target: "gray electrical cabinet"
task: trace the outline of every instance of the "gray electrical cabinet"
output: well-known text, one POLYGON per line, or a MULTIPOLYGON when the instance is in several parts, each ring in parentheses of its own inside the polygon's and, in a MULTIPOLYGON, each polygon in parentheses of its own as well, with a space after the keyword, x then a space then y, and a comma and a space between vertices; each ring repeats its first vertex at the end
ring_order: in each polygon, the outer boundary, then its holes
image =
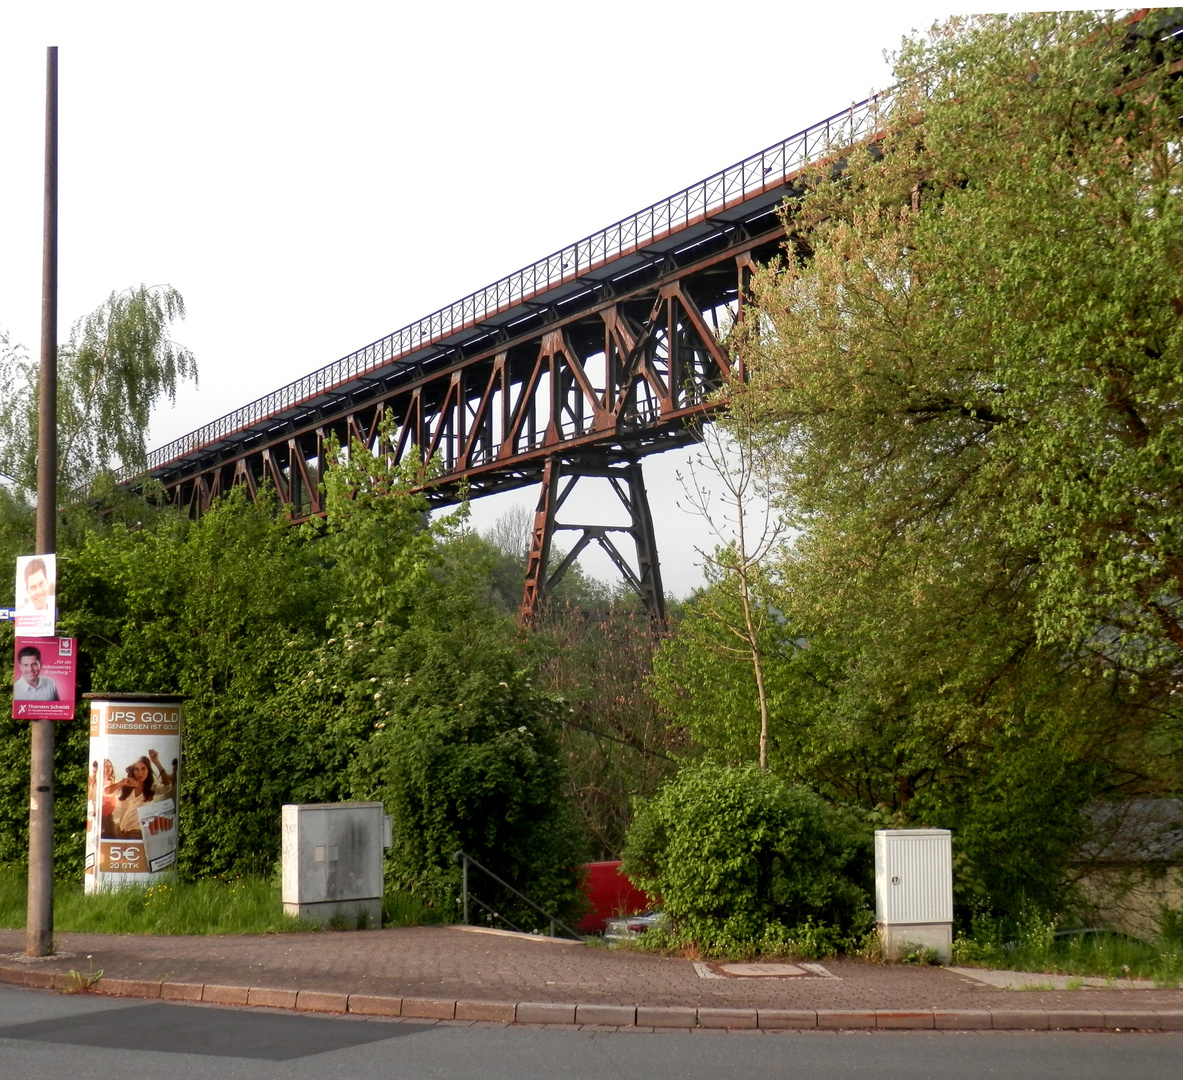
POLYGON ((952 872, 951 833, 946 829, 906 829, 902 830, 876 830, 875 835, 875 884, 877 924, 888 959, 899 959, 917 947, 934 949, 942 963, 950 962, 952 938, 952 872))
POLYGON ((391 822, 380 802, 291 805, 282 806, 282 897, 285 913, 323 924, 338 921, 350 925, 380 927, 383 891, 383 850, 391 845, 391 822))

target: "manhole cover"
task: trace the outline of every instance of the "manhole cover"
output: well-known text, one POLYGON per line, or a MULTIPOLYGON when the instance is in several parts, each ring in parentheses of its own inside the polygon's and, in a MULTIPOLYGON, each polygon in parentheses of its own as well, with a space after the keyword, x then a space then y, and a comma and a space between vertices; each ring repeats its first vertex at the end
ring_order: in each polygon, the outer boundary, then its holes
POLYGON ((693 965, 698 976, 705 979, 746 978, 777 978, 807 977, 832 979, 839 978, 819 963, 802 961, 798 964, 782 963, 726 963, 697 961, 693 965))
POLYGON ((796 965, 785 963, 732 963, 717 965, 722 974, 737 977, 782 977, 803 976, 808 973, 802 968, 796 965))

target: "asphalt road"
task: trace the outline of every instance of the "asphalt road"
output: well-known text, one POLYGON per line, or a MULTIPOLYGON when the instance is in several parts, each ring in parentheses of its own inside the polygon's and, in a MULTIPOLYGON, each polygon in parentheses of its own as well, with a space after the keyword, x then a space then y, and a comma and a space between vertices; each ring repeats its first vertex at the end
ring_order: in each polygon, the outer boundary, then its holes
POLYGON ((5 1080, 41 1080, 53 1076, 78 1080, 149 1077, 203 1080, 373 1080, 587 1078, 680 1078, 708 1080, 807 1076, 811 1080, 975 1080, 979 1078, 1173 1078, 1183 1071, 1183 1034, 872 1032, 656 1032, 434 1024, 119 1000, 0 987, 0 1076, 5 1080))

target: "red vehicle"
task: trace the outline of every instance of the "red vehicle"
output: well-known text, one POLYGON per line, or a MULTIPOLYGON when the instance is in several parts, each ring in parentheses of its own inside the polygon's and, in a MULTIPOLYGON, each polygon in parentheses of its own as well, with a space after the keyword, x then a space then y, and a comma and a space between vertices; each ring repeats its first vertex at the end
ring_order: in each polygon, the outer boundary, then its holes
POLYGON ((601 933, 605 930, 607 920, 614 917, 649 911, 654 905, 646 893, 636 888, 627 877, 619 873, 621 861, 607 861, 584 864, 584 890, 590 901, 590 909, 577 926, 580 931, 586 933, 601 933))

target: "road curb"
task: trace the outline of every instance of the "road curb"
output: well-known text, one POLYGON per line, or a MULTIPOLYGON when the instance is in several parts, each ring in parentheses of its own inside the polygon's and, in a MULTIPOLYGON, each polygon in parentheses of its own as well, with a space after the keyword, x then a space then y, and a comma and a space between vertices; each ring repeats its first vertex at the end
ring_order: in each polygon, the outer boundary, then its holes
POLYGON ((271 1008, 322 1013, 423 1020, 428 1022, 457 1021, 541 1025, 702 1029, 789 1031, 794 1030, 1040 1030, 1183 1031, 1183 1010, 997 1009, 924 1009, 918 1010, 842 1009, 817 1010, 628 1005, 568 1002, 518 1002, 395 996, 224 984, 100 978, 88 985, 78 975, 17 966, 0 966, 0 983, 65 992, 89 992, 108 996, 271 1008))

